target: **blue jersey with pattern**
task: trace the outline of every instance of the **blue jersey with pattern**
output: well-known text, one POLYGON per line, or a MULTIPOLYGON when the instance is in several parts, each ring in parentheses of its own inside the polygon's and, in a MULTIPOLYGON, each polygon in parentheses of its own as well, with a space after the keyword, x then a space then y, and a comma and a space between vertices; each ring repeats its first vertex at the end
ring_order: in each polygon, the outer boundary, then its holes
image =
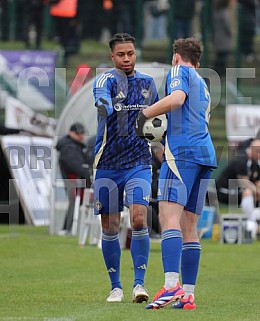
POLYGON ((191 162, 215 168, 216 166, 216 161, 215 150, 208 130, 208 126, 210 117, 210 107, 211 101, 208 88, 204 80, 194 68, 185 66, 179 65, 172 67, 167 76, 166 85, 166 95, 167 95, 176 90, 181 90, 187 95, 184 104, 179 108, 168 113, 168 125, 165 146, 165 155, 167 160, 175 159, 175 161, 180 161, 191 162))
POLYGON ((129 76, 117 69, 111 69, 100 76, 95 80, 93 89, 95 104, 105 104, 108 116, 105 120, 98 116, 98 125, 97 138, 95 148, 95 160, 94 167, 102 169, 117 169, 130 168, 139 165, 151 165, 151 153, 149 147, 149 143, 145 140, 140 138, 136 135, 134 127, 136 118, 140 110, 149 106, 158 100, 158 96, 155 84, 153 78, 149 76, 136 71, 134 76, 129 76))

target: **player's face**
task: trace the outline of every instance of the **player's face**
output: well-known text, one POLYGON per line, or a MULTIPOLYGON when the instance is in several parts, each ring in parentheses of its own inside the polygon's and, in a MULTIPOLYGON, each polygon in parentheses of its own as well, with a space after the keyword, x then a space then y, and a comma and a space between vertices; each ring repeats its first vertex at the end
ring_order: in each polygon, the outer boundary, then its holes
POLYGON ((128 76, 132 76, 134 73, 134 69, 136 61, 136 51, 134 45, 130 42, 128 43, 122 43, 115 45, 111 55, 112 61, 114 62, 115 68, 119 69, 125 72, 128 76))
POLYGON ((248 157, 254 161, 259 161, 260 159, 260 140, 258 139, 254 139, 256 140, 253 140, 250 146, 247 150, 247 153, 248 157))

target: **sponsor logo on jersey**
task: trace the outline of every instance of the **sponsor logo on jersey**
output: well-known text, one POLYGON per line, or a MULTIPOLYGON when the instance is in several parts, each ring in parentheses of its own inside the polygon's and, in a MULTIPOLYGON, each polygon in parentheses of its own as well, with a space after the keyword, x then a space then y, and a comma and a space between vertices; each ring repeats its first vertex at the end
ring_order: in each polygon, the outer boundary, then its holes
POLYGON ((99 210, 102 208, 102 205, 100 201, 98 200, 96 200, 95 203, 95 207, 98 211, 99 210))
POLYGON ((173 88, 179 85, 180 85, 180 80, 178 79, 174 79, 171 81, 170 88, 173 88))
POLYGON ((145 98, 148 98, 149 96, 149 91, 146 89, 142 89, 141 94, 142 92, 142 96, 145 98))
POLYGON ((125 105, 123 105, 119 103, 118 103, 114 105, 115 112, 116 110, 117 112, 122 110, 124 106, 125 105))
POLYGON ((150 198, 150 196, 148 195, 143 197, 144 200, 149 202, 150 198))
POLYGON ((148 107, 148 105, 137 104, 133 105, 125 105, 120 103, 116 103, 114 106, 114 110, 118 112, 124 110, 140 110, 148 107))
POLYGON ((121 91, 120 91, 115 98, 122 98, 120 99, 125 98, 126 98, 123 92, 121 91))

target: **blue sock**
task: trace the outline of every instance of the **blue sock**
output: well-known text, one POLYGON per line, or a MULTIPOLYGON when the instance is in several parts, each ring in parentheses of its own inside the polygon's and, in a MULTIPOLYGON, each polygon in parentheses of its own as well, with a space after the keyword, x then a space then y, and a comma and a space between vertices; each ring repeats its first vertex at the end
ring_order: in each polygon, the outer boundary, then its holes
POLYGON ((161 246, 162 254, 162 259, 164 271, 164 273, 169 272, 174 272, 179 273, 180 262, 182 249, 182 234, 180 230, 172 229, 163 232, 161 236, 162 238, 161 246))
POLYGON ((142 285, 143 287, 144 283, 144 279, 147 267, 150 247, 150 241, 148 232, 148 228, 145 228, 141 229, 132 230, 132 236, 130 249, 132 257, 134 269, 134 287, 138 284, 142 285))
POLYGON ((183 284, 190 284, 195 285, 197 277, 199 265, 201 251, 201 247, 200 243, 196 242, 188 242, 183 244, 182 257, 181 263, 182 281, 183 284))
POLYGON ((117 288, 122 288, 122 286, 120 280, 120 265, 121 251, 119 241, 119 237, 118 233, 114 234, 107 235, 103 233, 102 234, 102 251, 104 259, 110 279, 111 283, 112 289, 117 288))

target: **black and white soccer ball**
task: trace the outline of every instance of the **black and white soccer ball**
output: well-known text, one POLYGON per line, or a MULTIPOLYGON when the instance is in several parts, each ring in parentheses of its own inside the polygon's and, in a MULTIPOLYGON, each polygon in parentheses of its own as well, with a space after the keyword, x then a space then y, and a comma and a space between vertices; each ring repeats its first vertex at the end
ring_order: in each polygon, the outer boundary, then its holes
POLYGON ((167 129, 167 123, 168 123, 166 114, 164 114, 146 120, 142 129, 144 137, 149 141, 154 142, 159 142, 164 139, 167 129))

